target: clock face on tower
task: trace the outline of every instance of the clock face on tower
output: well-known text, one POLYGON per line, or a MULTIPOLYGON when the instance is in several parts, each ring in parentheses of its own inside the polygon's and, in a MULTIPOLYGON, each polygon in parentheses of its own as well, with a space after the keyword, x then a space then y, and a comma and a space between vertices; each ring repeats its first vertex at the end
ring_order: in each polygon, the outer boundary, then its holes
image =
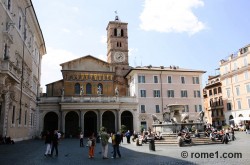
POLYGON ((122 52, 115 52, 114 57, 114 61, 117 62, 121 62, 125 61, 125 54, 122 52))

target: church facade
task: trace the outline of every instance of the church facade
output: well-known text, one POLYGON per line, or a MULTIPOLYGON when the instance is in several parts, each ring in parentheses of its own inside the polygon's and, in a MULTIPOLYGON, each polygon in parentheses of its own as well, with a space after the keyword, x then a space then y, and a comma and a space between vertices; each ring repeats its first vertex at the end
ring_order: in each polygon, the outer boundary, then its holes
POLYGON ((136 97, 132 97, 128 96, 128 84, 125 76, 130 69, 128 58, 128 40, 127 23, 122 22, 116 17, 115 21, 109 21, 107 28, 107 62, 101 60, 90 55, 89 55, 61 64, 63 79, 46 85, 46 96, 40 98, 38 103, 39 107, 40 131, 58 129, 65 133, 65 136, 77 136, 81 130, 87 136, 94 132, 98 132, 102 126, 106 127, 109 131, 116 131, 120 129, 121 125, 125 125, 130 131, 135 129, 137 102, 136 97))
POLYGON ((84 135, 88 136, 93 132, 97 133, 101 127, 105 127, 110 131, 119 131, 124 124, 128 130, 139 132, 143 129, 151 129, 153 122, 152 115, 158 116, 159 120, 163 121, 163 115, 167 110, 167 106, 173 104, 180 104, 184 106, 182 113, 189 113, 189 120, 196 121, 200 112, 204 109, 201 95, 202 87, 202 76, 205 72, 200 70, 184 69, 177 66, 164 67, 164 66, 157 67, 151 66, 133 68, 129 66, 128 51, 128 36, 127 23, 120 21, 117 16, 115 21, 109 21, 107 28, 107 62, 101 60, 89 55, 61 64, 63 79, 46 85, 47 89, 46 96, 40 98, 38 103, 39 111, 39 127, 40 132, 47 130, 58 129, 65 133, 65 136, 77 136, 80 131, 84 131, 84 135))

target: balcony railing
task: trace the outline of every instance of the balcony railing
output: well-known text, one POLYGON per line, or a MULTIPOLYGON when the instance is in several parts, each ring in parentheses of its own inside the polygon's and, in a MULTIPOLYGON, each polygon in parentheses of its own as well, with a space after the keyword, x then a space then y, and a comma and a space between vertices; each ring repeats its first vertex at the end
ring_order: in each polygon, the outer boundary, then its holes
POLYGON ((101 96, 97 97, 85 96, 83 97, 41 97, 39 103, 49 102, 51 103, 55 102, 68 103, 99 103, 97 102, 104 103, 113 103, 117 102, 132 103, 137 103, 137 99, 134 97, 117 97, 101 96))
POLYGON ((3 73, 7 74, 18 82, 20 81, 21 73, 21 69, 17 67, 14 63, 8 60, 4 60, 2 61, 1 62, 0 69, 1 73, 3 73))

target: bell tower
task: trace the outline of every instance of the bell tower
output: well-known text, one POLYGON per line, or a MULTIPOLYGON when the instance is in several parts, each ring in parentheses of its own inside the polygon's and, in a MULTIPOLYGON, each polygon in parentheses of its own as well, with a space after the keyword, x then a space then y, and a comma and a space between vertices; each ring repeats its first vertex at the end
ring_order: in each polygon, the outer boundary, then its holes
POLYGON ((115 20, 109 22, 107 28, 106 27, 107 33, 107 62, 114 65, 115 67, 114 88, 115 90, 116 86, 119 90, 119 95, 124 96, 128 95, 127 94, 127 81, 124 76, 127 74, 130 68, 129 66, 128 51, 128 32, 127 27, 128 23, 122 22, 120 20, 118 16, 119 15, 116 15, 115 20))
POLYGON ((106 29, 107 31, 107 62, 112 63, 119 64, 128 65, 128 38, 127 25, 128 23, 121 22, 117 14, 114 21, 110 21, 106 29))

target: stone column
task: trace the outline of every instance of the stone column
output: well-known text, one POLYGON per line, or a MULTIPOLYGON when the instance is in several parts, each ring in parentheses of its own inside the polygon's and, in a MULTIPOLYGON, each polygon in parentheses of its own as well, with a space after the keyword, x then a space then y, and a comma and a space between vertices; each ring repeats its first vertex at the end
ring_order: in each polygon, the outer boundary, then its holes
POLYGON ((120 118, 120 109, 116 109, 116 126, 115 127, 116 131, 119 131, 121 127, 120 118))
POLYGON ((80 110, 80 126, 83 133, 84 131, 84 114, 83 110, 80 110))
POLYGON ((62 111, 61 114, 62 114, 61 116, 62 130, 64 134, 65 132, 65 116, 66 112, 64 111, 62 111))
POLYGON ((99 133, 100 128, 102 125, 102 116, 100 115, 102 115, 99 109, 97 111, 98 115, 97 113, 97 130, 99 133))

